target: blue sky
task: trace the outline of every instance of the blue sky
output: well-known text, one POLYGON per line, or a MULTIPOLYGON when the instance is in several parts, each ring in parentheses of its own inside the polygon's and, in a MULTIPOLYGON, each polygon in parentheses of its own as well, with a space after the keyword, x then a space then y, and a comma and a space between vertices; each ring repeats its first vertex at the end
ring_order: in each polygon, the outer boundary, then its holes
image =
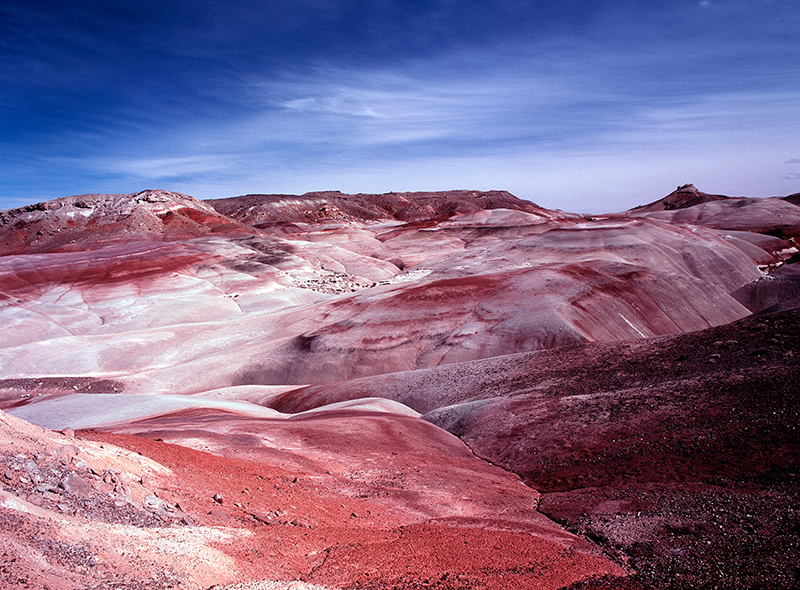
POLYGON ((652 201, 689 181, 705 192, 766 197, 800 192, 800 0, 703 0, 662 2, 490 1, 296 0, 47 2, 6 0, 0 4, 0 208, 90 192, 125 193, 151 188, 174 190, 205 199, 257 192, 301 193, 313 190, 372 192, 454 189, 503 189, 547 207, 583 212, 615 211, 652 201))

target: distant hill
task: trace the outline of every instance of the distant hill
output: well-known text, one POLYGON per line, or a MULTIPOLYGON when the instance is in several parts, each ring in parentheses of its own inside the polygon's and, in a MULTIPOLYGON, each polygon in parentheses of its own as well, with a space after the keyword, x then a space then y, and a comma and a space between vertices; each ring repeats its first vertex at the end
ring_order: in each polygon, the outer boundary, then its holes
POLYGON ((440 220, 456 215, 484 210, 507 209, 554 217, 556 212, 546 210, 533 203, 519 199, 506 191, 485 191, 453 190, 434 192, 413 192, 374 194, 345 194, 338 191, 309 192, 302 195, 256 194, 204 201, 220 213, 251 225, 292 222, 301 223, 330 220, 373 221, 384 219, 410 222, 435 219, 440 220))
POLYGON ((793 204, 796 205, 800 206, 800 193, 794 193, 783 198, 783 200, 784 200, 793 204))
POLYGON ((90 243, 95 247, 101 243, 130 242, 138 239, 148 241, 175 240, 221 232, 241 232, 248 229, 219 214, 212 208, 198 199, 179 193, 161 190, 145 190, 131 194, 91 194, 71 196, 8 210, 0 211, 0 255, 83 249, 90 243))
POLYGON ((646 205, 637 206, 629 211, 642 212, 665 211, 688 208, 700 204, 714 201, 725 200, 731 198, 726 196, 706 193, 700 191, 692 184, 687 184, 678 187, 676 190, 663 198, 646 205))

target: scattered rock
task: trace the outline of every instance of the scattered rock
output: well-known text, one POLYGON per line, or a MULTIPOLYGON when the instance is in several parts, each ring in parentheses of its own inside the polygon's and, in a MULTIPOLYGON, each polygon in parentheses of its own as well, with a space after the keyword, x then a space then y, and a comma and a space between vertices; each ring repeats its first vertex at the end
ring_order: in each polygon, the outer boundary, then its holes
POLYGON ((54 452, 53 456, 64 465, 68 464, 77 456, 80 451, 78 447, 72 444, 68 444, 57 448, 54 452))
POLYGON ((150 512, 155 512, 163 503, 163 501, 157 497, 153 495, 149 495, 144 498, 143 503, 143 508, 150 512))
POLYGON ((104 470, 103 478, 103 482, 108 483, 116 484, 120 481, 119 478, 119 471, 115 470, 111 470, 107 469, 108 470, 104 470))
POLYGON ((60 486, 69 494, 73 496, 88 496, 92 490, 92 486, 75 473, 70 473, 61 481, 60 486))

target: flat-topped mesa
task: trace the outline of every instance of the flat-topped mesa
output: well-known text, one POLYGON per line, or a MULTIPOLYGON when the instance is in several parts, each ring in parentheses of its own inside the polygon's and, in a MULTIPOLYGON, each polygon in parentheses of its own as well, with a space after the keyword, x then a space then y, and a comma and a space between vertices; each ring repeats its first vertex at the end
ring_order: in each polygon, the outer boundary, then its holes
POLYGON ((160 190, 146 190, 131 194, 90 194, 65 197, 20 208, 0 211, 0 255, 80 249, 112 241, 139 239, 160 241, 199 236, 217 232, 244 231, 240 224, 223 216, 200 200, 179 193, 160 190))
POLYGON ((699 191, 693 184, 686 184, 677 187, 677 189, 668 195, 656 201, 646 205, 641 205, 630 210, 637 212, 645 212, 682 209, 694 206, 703 203, 714 201, 725 200, 731 198, 723 195, 710 194, 699 191))
POLYGON ((453 190, 434 192, 413 192, 373 194, 345 194, 338 191, 309 192, 302 195, 256 194, 206 201, 220 213, 248 225, 291 223, 311 223, 334 220, 361 222, 388 220, 411 222, 427 220, 443 220, 455 215, 483 210, 502 209, 516 210, 550 218, 560 218, 560 212, 546 210, 533 203, 518 198, 506 191, 487 191, 453 190))

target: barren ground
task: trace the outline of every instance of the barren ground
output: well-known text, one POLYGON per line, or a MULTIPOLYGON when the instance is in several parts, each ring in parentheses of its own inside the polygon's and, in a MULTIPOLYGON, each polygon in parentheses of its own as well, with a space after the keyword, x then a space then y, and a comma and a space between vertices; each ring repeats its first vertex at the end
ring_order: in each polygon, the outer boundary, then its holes
POLYGON ((177 193, 150 190, 130 195, 80 195, 0 213, 0 587, 48 590, 186 588, 227 590, 530 589, 577 590, 790 589, 800 586, 799 376, 800 335, 799 208, 792 198, 748 199, 705 194, 688 184, 649 206, 593 218, 540 208, 502 191, 344 195, 334 191, 301 195, 252 195, 204 203, 177 193))

